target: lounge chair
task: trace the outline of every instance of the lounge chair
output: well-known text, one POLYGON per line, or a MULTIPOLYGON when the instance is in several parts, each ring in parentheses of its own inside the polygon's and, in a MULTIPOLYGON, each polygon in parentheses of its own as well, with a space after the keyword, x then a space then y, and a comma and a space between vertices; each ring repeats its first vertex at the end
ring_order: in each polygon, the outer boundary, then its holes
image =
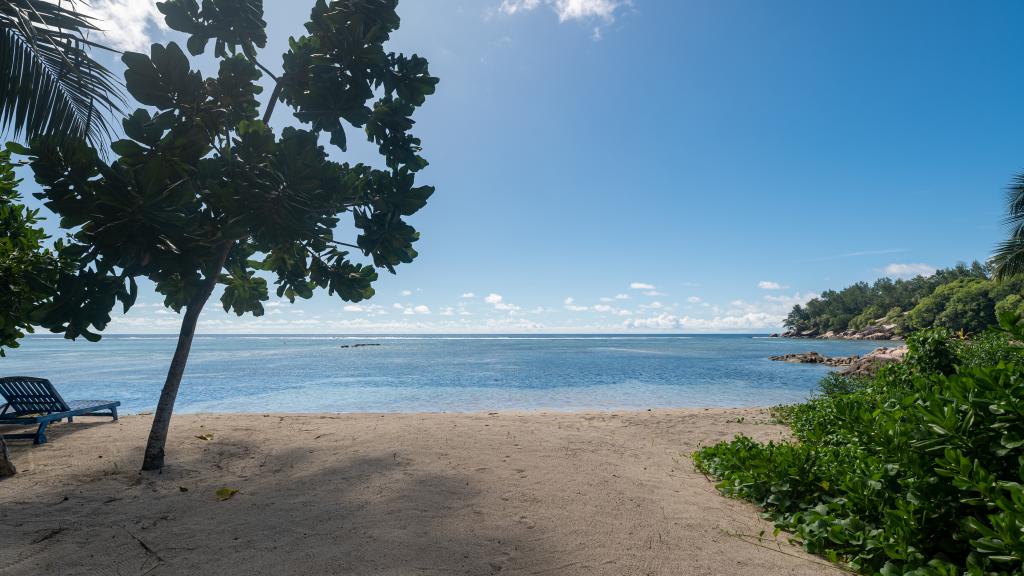
POLYGON ((65 401, 49 381, 41 378, 27 377, 0 377, 0 395, 6 403, 0 406, 0 425, 26 425, 39 424, 36 433, 5 434, 4 439, 31 438, 36 445, 46 443, 45 431, 48 424, 65 419, 72 423, 74 416, 110 416, 116 421, 119 401, 97 400, 81 400, 65 401))

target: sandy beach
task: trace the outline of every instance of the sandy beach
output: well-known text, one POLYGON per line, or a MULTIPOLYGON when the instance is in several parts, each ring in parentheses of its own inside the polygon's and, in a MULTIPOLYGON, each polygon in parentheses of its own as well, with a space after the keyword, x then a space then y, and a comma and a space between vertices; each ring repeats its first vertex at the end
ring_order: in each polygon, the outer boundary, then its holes
POLYGON ((46 446, 12 441, 11 452, 20 474, 0 483, 0 574, 365 574, 740 575, 844 573, 772 537, 772 528, 751 505, 719 496, 710 481, 694 470, 689 455, 696 448, 742 433, 761 440, 783 438, 787 431, 756 409, 691 409, 594 413, 390 414, 208 414, 175 416, 168 445, 168 465, 161 474, 138 472, 150 418, 145 415, 53 425, 46 446), (221 487, 239 490, 230 500, 217 500, 221 487))

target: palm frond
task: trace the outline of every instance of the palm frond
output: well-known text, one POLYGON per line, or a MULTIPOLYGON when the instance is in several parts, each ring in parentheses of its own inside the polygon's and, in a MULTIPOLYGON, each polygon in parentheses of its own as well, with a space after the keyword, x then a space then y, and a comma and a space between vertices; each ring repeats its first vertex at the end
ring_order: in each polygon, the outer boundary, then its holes
POLYGON ((89 55, 89 48, 107 49, 88 39, 88 33, 98 30, 91 18, 77 10, 72 2, 56 3, 44 0, 0 0, 0 125, 0 130, 30 139, 42 135, 74 136, 84 138, 95 146, 110 138, 109 113, 118 112, 124 101, 117 81, 113 74, 89 55))
POLYGON ((1024 223, 1024 173, 1015 176, 1007 190, 1007 210, 1006 221, 1010 224, 1019 224, 1024 223))
POLYGON ((1008 229, 1008 238, 997 246, 995 253, 990 260, 996 279, 1001 280, 1024 273, 1024 174, 1018 174, 1013 179, 1007 191, 1007 213, 1004 220, 1008 229))

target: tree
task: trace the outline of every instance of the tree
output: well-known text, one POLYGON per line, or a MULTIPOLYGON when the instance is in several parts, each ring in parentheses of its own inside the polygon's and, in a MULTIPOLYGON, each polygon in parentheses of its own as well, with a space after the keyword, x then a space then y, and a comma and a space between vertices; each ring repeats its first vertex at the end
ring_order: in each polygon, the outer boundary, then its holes
MULTIPOLYGON (((44 136, 62 138, 66 136, 85 138, 94 143, 104 142, 110 133, 106 114, 117 109, 123 100, 115 79, 109 71, 90 57, 88 49, 101 46, 88 40, 87 34, 98 29, 91 19, 77 10, 73 1, 55 2, 37 0, 0 0, 0 125, 0 131, 29 139, 44 136)), ((16 347, 20 338, 33 329, 32 315, 52 296, 54 284, 62 273, 60 268, 74 258, 73 250, 62 255, 59 241, 52 250, 43 246, 47 237, 38 224, 38 211, 25 208, 16 190, 17 183, 8 151, 0 154, 0 356, 4 355, 3 347, 16 347)))
POLYGON ((46 135, 68 135, 85 138, 97 145, 111 136, 106 114, 118 111, 123 101, 114 76, 103 66, 90 57, 88 50, 93 47, 106 49, 101 45, 89 40, 88 33, 99 30, 91 18, 76 9, 74 1, 56 2, 40 0, 0 0, 0 99, 0 128, 11 131, 16 138, 22 134, 28 139, 46 135))
POLYGON ((273 279, 278 296, 309 298, 318 287, 353 303, 372 296, 377 267, 394 273, 396 265, 413 261, 418 233, 403 220, 424 207, 434 188, 414 185, 416 173, 428 164, 420 155, 420 140, 411 134, 413 112, 433 93, 438 80, 429 74, 426 59, 384 51, 384 44, 398 27, 397 0, 317 0, 302 36, 290 39, 280 74, 274 74, 256 58, 266 41, 262 4, 256 0, 170 0, 157 4, 169 27, 188 34, 187 49, 194 55, 202 54, 211 40, 220 66, 216 77, 203 78, 177 43, 153 44, 150 54, 124 53, 126 90, 144 106, 123 119, 125 138, 110 145, 117 158, 109 165, 85 141, 34 140, 28 155, 46 206, 61 216, 62 226, 76 229, 70 239, 81 252, 79 274, 88 282, 62 284, 53 303, 41 312, 40 323, 67 336, 97 338, 117 300, 128 309, 136 299, 135 278, 152 279, 167 306, 183 314, 178 341, 158 403, 142 466, 146 470, 161 469, 171 415, 200 313, 218 284, 224 287, 220 300, 225 311, 261 316, 268 293, 267 276, 273 279), (346 150, 346 125, 362 128, 383 157, 385 168, 332 161, 318 139, 325 132, 334 146, 346 150), (310 128, 286 127, 279 134, 267 124, 278 102, 290 107, 296 119, 310 128), (358 233, 353 243, 336 240, 333 233, 346 213, 358 233), (272 78, 274 89, 261 117, 258 96, 263 73, 272 78))
POLYGON ((937 320, 937 325, 945 327, 955 332, 963 332, 973 334, 981 333, 987 328, 998 325, 995 313, 995 303, 991 297, 990 292, 993 283, 988 280, 972 280, 966 281, 954 291, 937 320))
MULTIPOLYGON (((44 248, 44 242, 48 237, 38 225, 38 210, 30 210, 20 203, 21 198, 17 191, 18 180, 15 175, 9 151, 0 151, 0 357, 4 356, 3 347, 18 347, 18 342, 26 333, 33 331, 32 317, 34 312, 52 296, 52 289, 62 269, 71 265, 66 258, 61 258, 57 251, 44 248)), ((63 245, 58 242, 57 249, 63 245)))
POLYGON ((1018 174, 1012 181, 1007 194, 1007 214, 1005 218, 1005 222, 1009 229, 1009 234, 1007 239, 998 245, 995 253, 991 260, 997 281, 1021 274, 1024 270, 1024 174, 1018 174))

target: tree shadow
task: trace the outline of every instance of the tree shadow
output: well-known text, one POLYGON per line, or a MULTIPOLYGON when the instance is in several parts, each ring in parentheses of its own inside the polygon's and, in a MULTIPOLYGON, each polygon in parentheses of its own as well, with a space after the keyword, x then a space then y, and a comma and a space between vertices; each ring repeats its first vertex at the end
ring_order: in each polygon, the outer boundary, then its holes
MULTIPOLYGON (((210 449, 193 451, 158 474, 126 471, 73 480, 58 490, 28 487, 0 506, 0 575, 26 570, 72 574, 490 574, 514 567, 520 541, 529 540, 534 551, 543 539, 535 528, 517 523, 514 518, 484 520, 474 506, 480 494, 466 475, 422 472, 397 453, 367 454, 342 458, 328 466, 312 459, 308 445, 267 454, 252 442, 210 443, 210 449), (216 493, 220 487, 240 490, 229 499, 219 502, 216 493)), ((54 433, 54 440, 74 432, 73 428, 54 433)))

